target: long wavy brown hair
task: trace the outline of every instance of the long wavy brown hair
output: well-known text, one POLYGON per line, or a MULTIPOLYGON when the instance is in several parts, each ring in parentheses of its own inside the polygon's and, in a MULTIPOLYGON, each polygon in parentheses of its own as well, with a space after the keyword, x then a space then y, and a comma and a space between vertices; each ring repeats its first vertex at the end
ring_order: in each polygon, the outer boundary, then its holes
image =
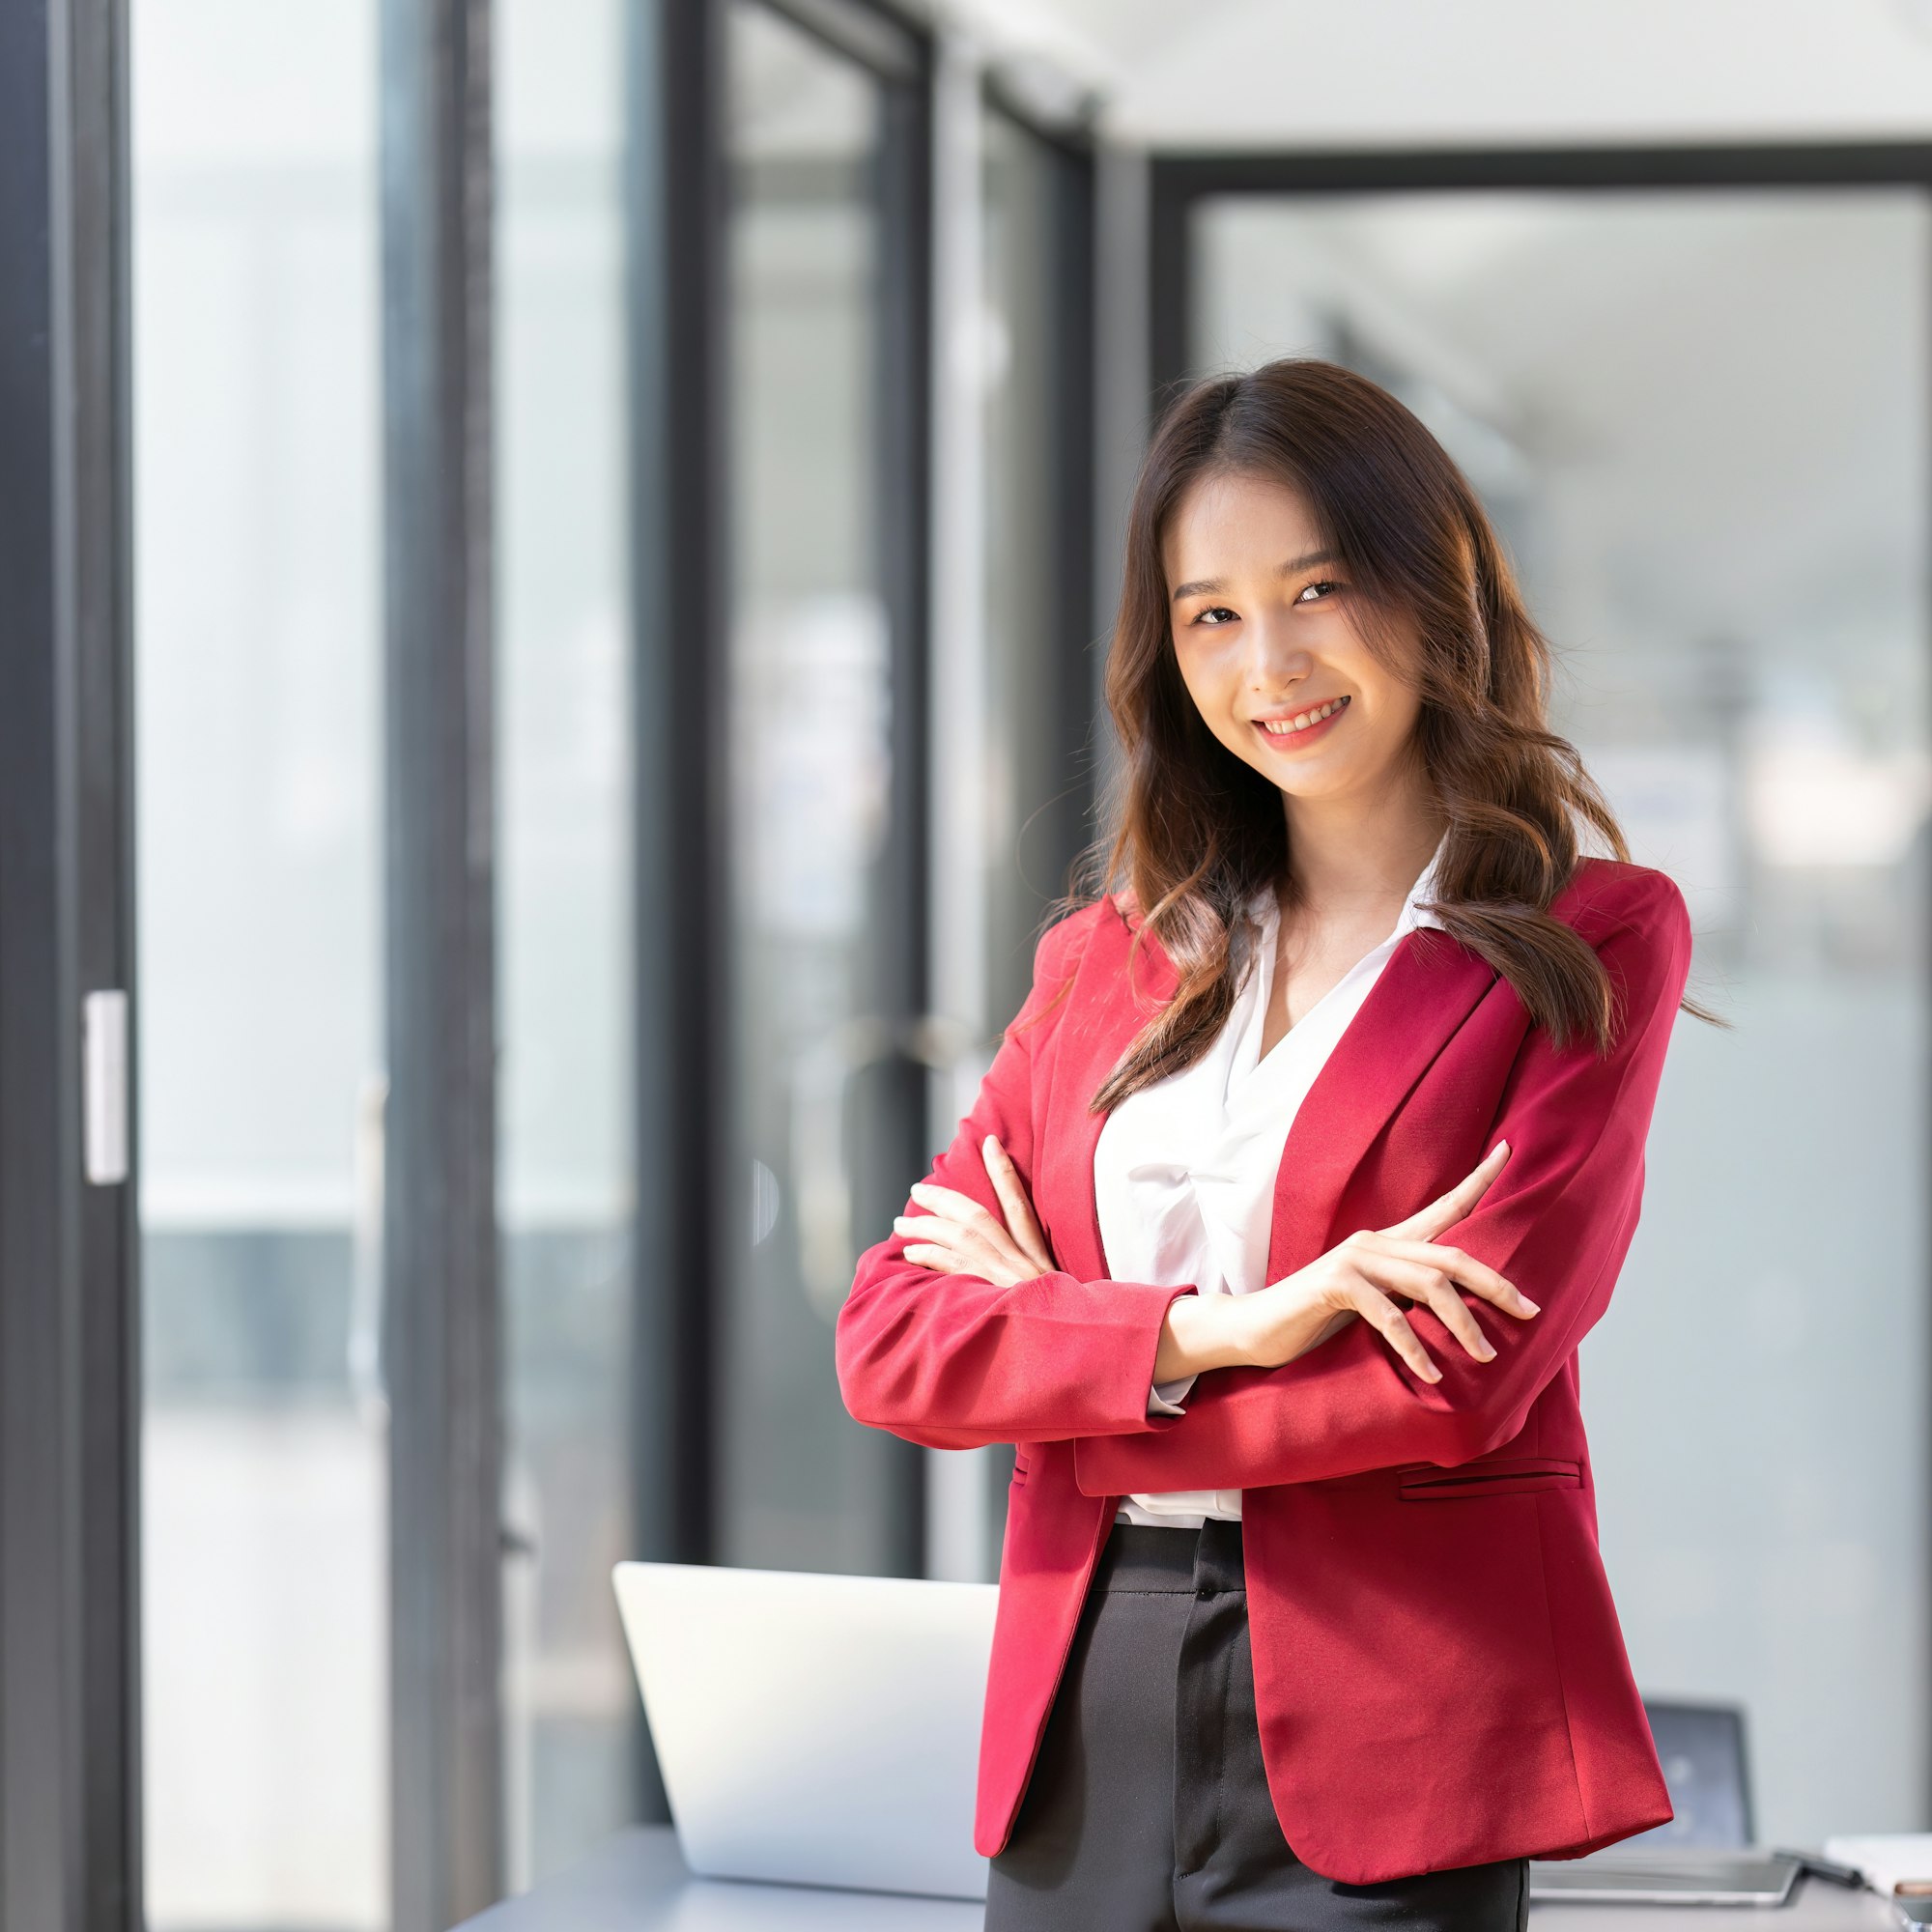
MULTIPOLYGON (((1301 494, 1318 535, 1350 576, 1351 607, 1365 647, 1391 670, 1412 662, 1418 633, 1420 709, 1409 744, 1448 822, 1429 911, 1509 981, 1558 1047, 1582 1035, 1606 1053, 1619 1021, 1612 985, 1591 944, 1547 910, 1578 865, 1577 818, 1596 827, 1620 862, 1631 863, 1623 831, 1573 745, 1548 727, 1551 648, 1527 612, 1511 565, 1475 490, 1426 426, 1388 390, 1334 361, 1294 357, 1200 381, 1175 397, 1158 421, 1134 490, 1125 537, 1122 589, 1106 667, 1105 693, 1123 753, 1100 836, 1074 863, 1071 892, 1054 904, 1049 922, 1123 885, 1126 909, 1146 908, 1132 952, 1151 927, 1173 961, 1179 982, 1089 1103, 1098 1113, 1200 1058, 1228 1018, 1259 929, 1247 909, 1263 888, 1280 887, 1288 913, 1299 903, 1281 790, 1214 737, 1183 684, 1174 649, 1162 540, 1180 497, 1202 477, 1230 473, 1280 481, 1301 494)), ((1731 1024, 1687 997, 1681 1009, 1717 1026, 1731 1024)))

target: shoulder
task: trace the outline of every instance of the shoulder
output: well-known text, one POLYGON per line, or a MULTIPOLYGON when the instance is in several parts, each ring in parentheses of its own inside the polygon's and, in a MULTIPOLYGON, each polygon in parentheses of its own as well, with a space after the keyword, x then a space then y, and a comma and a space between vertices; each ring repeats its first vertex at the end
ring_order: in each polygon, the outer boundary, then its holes
POLYGON ((1599 946, 1615 933, 1636 930, 1664 939, 1689 938, 1690 915, 1682 891, 1668 873, 1661 869, 1592 855, 1580 859, 1567 885, 1548 907, 1551 915, 1574 926, 1599 946))
POLYGON ((1046 927, 1036 943, 1034 978, 1037 989, 1052 990, 1076 970, 1097 930, 1122 923, 1123 918, 1111 895, 1104 895, 1056 920, 1046 927))

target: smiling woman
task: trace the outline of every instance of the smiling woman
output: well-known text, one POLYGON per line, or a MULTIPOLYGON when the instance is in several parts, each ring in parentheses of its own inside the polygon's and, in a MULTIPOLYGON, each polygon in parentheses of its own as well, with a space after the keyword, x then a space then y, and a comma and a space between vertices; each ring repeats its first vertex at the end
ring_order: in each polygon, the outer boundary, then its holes
POLYGON ((1690 962, 1687 906, 1666 874, 1632 864, 1610 809, 1544 713, 1549 660, 1481 505, 1451 459, 1395 397, 1334 363, 1292 360, 1196 385, 1160 423, 1135 494, 1106 690, 1126 760, 1095 889, 1040 937, 1031 991, 955 1136, 885 1240, 863 1254, 837 1329, 840 1387, 855 1417, 935 1448, 1016 1443, 982 1745, 976 1841, 991 1861, 988 1931, 1381 1921, 1485 1932, 1522 1926, 1529 1856, 1573 1856, 1668 1820, 1669 1804, 1596 1547, 1594 1485, 1577 1401, 1576 1348, 1605 1309, 1636 1222, 1653 1101, 1690 962), (1588 826, 1616 856, 1579 852, 1588 826))

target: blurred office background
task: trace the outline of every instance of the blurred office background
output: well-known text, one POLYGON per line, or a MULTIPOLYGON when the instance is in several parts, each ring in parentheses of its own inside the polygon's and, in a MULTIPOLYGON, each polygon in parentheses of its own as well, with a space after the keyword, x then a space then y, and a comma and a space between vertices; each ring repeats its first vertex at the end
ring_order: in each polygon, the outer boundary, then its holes
MULTIPOLYGON (((1932 7, 1660 0, 1617 8, 1090 0, 35 0, 0 45, 0 146, 25 154, 4 232, 57 240, 5 299, 11 393, 41 396, 0 481, 49 531, 0 761, 17 843, 0 977, 57 995, 128 989, 130 1161, 99 1168, 71 1072, 100 1040, 57 1031, 44 1092, 0 1091, 6 1148, 72 1150, 0 1163, 3 1373, 33 1400, 0 1442, 0 1501, 77 1483, 78 1520, 37 1504, 6 1534, 13 1590, 39 1550, 76 1615, 68 1737, 89 1887, 130 1889, 156 1932, 418 1932, 556 1869, 662 1801, 609 1584, 622 1556, 939 1577, 994 1576, 1009 1452, 924 1453, 850 1422, 834 1380, 830 1328, 854 1265, 971 1100, 1111 767, 1097 693, 1132 468, 1164 384, 1290 352, 1335 356, 1392 387, 1435 430, 1488 500, 1562 661, 1556 709, 1647 863, 1679 880, 1698 929, 1692 985, 1736 1030, 1680 1020, 1650 1144, 1645 1212, 1608 1317, 1582 1348, 1605 1557, 1645 1694, 1744 1710, 1761 1843, 1932 1825, 1932 1281, 1927 826, 1932 810, 1932 7), (66 354, 27 350, 37 290, 66 354)), ((39 1681, 38 1623, 0 1618, 0 1689, 39 1681)), ((0 1770, 0 1837, 24 1847, 42 1814, 0 1770)), ((0 1045, 47 1024, 20 994, 0 1045)))

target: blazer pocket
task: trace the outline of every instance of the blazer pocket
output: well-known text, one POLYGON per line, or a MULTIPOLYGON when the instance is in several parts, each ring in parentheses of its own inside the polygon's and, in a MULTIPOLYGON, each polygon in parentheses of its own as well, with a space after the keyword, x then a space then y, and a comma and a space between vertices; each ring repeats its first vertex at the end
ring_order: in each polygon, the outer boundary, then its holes
POLYGON ((1581 1465, 1577 1460, 1547 1457, 1522 1457, 1494 1460, 1449 1468, 1435 1465, 1404 1472, 1398 1483, 1400 1500, 1417 1502, 1473 1499, 1559 1489, 1575 1490, 1582 1487, 1581 1465))

